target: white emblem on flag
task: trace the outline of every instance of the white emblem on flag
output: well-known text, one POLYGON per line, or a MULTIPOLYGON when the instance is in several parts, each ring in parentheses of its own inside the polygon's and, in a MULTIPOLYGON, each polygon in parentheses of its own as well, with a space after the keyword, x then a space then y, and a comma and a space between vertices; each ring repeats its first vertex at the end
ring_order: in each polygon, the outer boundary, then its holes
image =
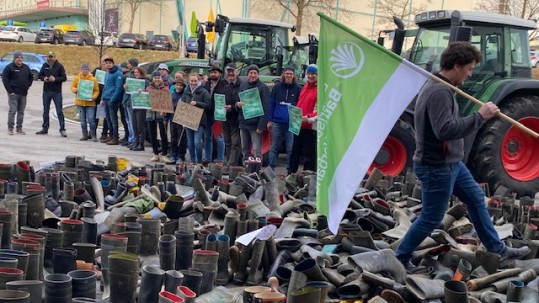
POLYGON ((356 75, 361 69, 364 63, 364 54, 361 48, 357 44, 350 42, 346 42, 338 45, 335 49, 331 50, 330 65, 332 71, 337 77, 345 79, 350 78, 356 75))

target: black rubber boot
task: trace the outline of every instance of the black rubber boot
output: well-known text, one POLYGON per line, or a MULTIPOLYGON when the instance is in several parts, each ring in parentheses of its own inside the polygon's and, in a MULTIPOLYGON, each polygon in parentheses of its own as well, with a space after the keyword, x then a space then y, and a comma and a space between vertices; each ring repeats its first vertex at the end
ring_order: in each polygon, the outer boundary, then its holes
POLYGON ((201 284, 203 276, 202 272, 194 270, 180 270, 180 271, 184 276, 184 278, 182 282, 182 286, 184 286, 191 290, 191 291, 195 293, 195 296, 199 294, 201 284))
POLYGON ((168 234, 162 235, 159 239, 159 256, 161 270, 162 269, 166 271, 175 269, 176 251, 176 238, 172 235, 168 234))
POLYGON ((217 272, 217 266, 219 255, 220 254, 214 251, 204 250, 198 250, 193 252, 193 261, 192 268, 193 268, 201 272, 203 275, 201 286, 198 294, 201 295, 211 291, 213 289, 217 272))
POLYGON ((30 295, 28 292, 21 290, 0 290, 0 302, 10 302, 25 303, 30 302, 30 295))
POLYGON ((230 258, 229 254, 230 244, 230 240, 229 236, 225 234, 226 235, 219 235, 217 239, 217 252, 219 253, 218 266, 218 271, 216 279, 216 285, 226 285, 230 280, 230 274, 228 270, 228 262, 230 258))
POLYGON ((77 251, 73 248, 55 248, 53 251, 53 272, 56 274, 66 274, 71 271, 76 270, 77 251))
POLYGON ((96 299, 96 283, 97 279, 96 276, 96 272, 92 270, 75 270, 68 273, 72 280, 72 297, 82 297, 96 299))
POLYGON ((157 267, 153 266, 144 266, 142 269, 142 273, 141 282, 138 299, 138 302, 147 302, 149 303, 154 302, 158 302, 159 298, 159 293, 163 284, 165 272, 161 269, 157 267))
POLYGON ((175 269, 178 270, 189 269, 192 265, 193 245, 194 237, 194 233, 191 231, 184 231, 180 230, 175 232, 176 242, 176 254, 175 269))
POLYGON ((40 280, 39 273, 40 257, 39 252, 39 248, 40 244, 36 241, 23 239, 14 239, 12 242, 12 246, 14 250, 23 251, 29 253, 28 265, 28 269, 25 273, 25 279, 30 280, 40 280))
POLYGON ((165 287, 165 291, 172 292, 170 293, 175 293, 178 286, 182 285, 183 280, 184 276, 181 272, 174 270, 167 270, 165 273, 165 283, 164 281, 165 287))
POLYGON ((103 298, 108 298, 110 295, 110 275, 109 256, 113 251, 126 252, 128 239, 126 236, 113 234, 103 234, 101 238, 101 259, 102 279, 104 288, 103 293, 103 298))
POLYGON ((42 303, 43 281, 35 280, 22 280, 18 281, 11 281, 6 283, 6 290, 16 290, 28 292, 30 294, 29 303, 42 303))
POLYGON ((455 303, 468 302, 468 289, 465 282, 459 281, 447 281, 444 285, 445 303, 455 303))
MULTIPOLYGON (((27 207, 27 225, 30 227, 37 228, 41 227, 44 219, 44 207, 45 207, 43 198, 43 194, 36 194, 34 195, 27 196, 22 199, 22 202, 26 203, 27 207)), ((5 230, 5 224, 4 227, 5 230)))
POLYGON ((141 244, 140 251, 140 256, 145 256, 156 255, 157 253, 161 227, 160 226, 160 220, 156 219, 139 219, 138 222, 142 224, 141 244))
POLYGON ((112 303, 134 303, 136 291, 139 275, 139 259, 137 255, 125 252, 115 252, 110 253, 109 258, 110 295, 109 300, 112 303))
POLYGON ((0 268, 0 289, 6 289, 6 283, 13 281, 22 280, 24 274, 22 270, 15 268, 0 268))
POLYGON ((72 279, 66 274, 60 274, 56 273, 45 276, 44 282, 45 294, 45 303, 72 303, 72 279))
POLYGON ((63 220, 60 225, 60 228, 63 232, 63 239, 62 241, 63 247, 72 247, 72 244, 82 242, 82 237, 84 226, 84 222, 79 220, 67 219, 69 220, 63 220))

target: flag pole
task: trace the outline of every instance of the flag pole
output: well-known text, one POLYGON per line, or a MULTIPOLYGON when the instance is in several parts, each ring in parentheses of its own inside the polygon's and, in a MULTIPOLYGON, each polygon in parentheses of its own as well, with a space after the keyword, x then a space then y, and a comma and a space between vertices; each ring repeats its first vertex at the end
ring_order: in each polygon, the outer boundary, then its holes
MULTIPOLYGON (((466 98, 471 101, 477 105, 482 106, 484 103, 476 98, 468 94, 457 87, 445 81, 439 77, 435 75, 431 75, 430 78, 446 86, 460 95, 466 98)), ((509 122, 521 130, 530 135, 536 138, 539 138, 539 134, 527 127, 521 123, 501 112, 498 112, 497 115, 501 118, 509 122)))

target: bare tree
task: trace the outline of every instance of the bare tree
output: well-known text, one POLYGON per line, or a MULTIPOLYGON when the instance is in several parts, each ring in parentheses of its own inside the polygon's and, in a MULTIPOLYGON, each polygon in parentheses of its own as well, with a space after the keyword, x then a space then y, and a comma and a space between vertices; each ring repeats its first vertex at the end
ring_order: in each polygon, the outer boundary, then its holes
POLYGON ((129 32, 133 32, 133 26, 135 18, 135 15, 141 6, 141 5, 145 3, 154 4, 158 5, 157 4, 161 3, 162 0, 119 0, 122 4, 127 6, 128 8, 128 14, 127 16, 129 24, 129 32))
MULTIPOLYGON (((537 21, 539 17, 539 0, 483 0, 476 5, 476 10, 503 14, 518 17, 524 19, 529 19, 537 21)), ((538 30, 534 30, 530 32, 529 37, 530 40, 536 39, 538 35, 538 30)))
POLYGON ((294 17, 297 29, 296 34, 300 37, 303 27, 307 23, 304 21, 309 20, 311 29, 318 27, 316 12, 320 11, 337 18, 341 21, 347 21, 350 17, 351 13, 345 8, 346 6, 347 0, 276 0, 253 0, 252 5, 257 7, 257 10, 272 13, 274 17, 278 17, 283 11, 288 13, 294 17), (338 16, 336 16, 338 10, 338 16))
POLYGON ((428 5, 432 0, 427 0, 420 3, 417 1, 413 2, 413 0, 378 0, 370 3, 370 6, 373 10, 379 28, 382 29, 394 28, 393 20, 393 16, 397 17, 402 20, 406 24, 408 20, 413 22, 415 15, 426 10, 428 5))

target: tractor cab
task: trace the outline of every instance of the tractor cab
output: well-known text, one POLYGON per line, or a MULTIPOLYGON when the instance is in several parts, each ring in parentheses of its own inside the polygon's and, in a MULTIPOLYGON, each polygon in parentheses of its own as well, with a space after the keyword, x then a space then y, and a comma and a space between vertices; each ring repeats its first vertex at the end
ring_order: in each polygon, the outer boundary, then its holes
POLYGON ((242 18, 229 18, 218 14, 215 24, 215 31, 219 36, 212 52, 213 60, 223 66, 231 62, 235 63, 242 76, 246 75, 248 66, 255 63, 260 69, 260 76, 279 76, 282 70, 284 57, 289 55, 286 50, 289 42, 288 33, 290 30, 295 31, 295 27, 290 24, 268 20, 261 20, 242 18))

